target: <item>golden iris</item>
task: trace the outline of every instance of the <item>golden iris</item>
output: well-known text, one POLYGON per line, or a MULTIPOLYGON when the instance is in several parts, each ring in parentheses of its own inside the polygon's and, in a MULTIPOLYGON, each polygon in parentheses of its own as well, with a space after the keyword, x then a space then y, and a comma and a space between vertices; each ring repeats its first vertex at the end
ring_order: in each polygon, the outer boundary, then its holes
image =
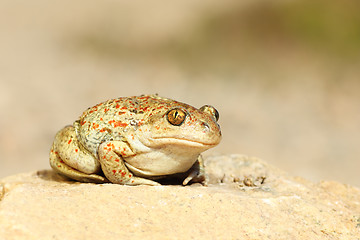
POLYGON ((167 114, 167 119, 169 123, 176 126, 180 126, 185 120, 186 116, 186 112, 180 109, 171 109, 167 114))

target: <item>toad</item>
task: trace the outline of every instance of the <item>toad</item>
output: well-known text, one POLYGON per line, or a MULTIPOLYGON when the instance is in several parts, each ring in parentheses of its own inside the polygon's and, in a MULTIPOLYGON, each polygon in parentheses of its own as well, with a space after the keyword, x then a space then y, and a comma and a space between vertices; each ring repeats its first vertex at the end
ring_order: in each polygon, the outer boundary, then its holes
POLYGON ((184 103, 154 95, 140 95, 142 96, 122 97, 106 101, 86 110, 74 124, 63 128, 56 135, 50 153, 50 165, 55 171, 72 179, 83 182, 100 183, 108 182, 127 185, 160 185, 155 180, 178 174, 185 175, 181 184, 185 185, 191 182, 203 182, 205 178, 204 164, 200 154, 206 150, 217 145, 221 139, 221 132, 218 123, 219 114, 213 106, 206 105, 198 109, 184 103))

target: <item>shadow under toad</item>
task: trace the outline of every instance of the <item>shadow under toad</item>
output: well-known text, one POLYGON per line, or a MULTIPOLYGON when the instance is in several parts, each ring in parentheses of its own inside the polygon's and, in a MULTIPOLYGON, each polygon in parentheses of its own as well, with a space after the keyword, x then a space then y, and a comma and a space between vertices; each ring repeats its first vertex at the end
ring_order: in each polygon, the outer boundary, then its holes
MULTIPOLYGON (((36 173, 39 178, 43 180, 48 181, 63 183, 73 184, 82 183, 87 183, 85 182, 80 182, 59 174, 51 169, 47 169, 43 170, 40 170, 36 173)), ((165 178, 154 180, 156 181, 163 185, 182 185, 182 183, 183 179, 176 175, 174 176, 169 176, 165 178)), ((97 183, 100 184, 104 184, 102 183, 97 183)), ((106 182, 109 183, 111 182, 106 182)))
POLYGON ((72 183, 76 183, 77 181, 71 179, 59 174, 54 171, 50 169, 46 169, 44 170, 40 170, 36 172, 37 176, 41 179, 46 181, 59 182, 72 183))

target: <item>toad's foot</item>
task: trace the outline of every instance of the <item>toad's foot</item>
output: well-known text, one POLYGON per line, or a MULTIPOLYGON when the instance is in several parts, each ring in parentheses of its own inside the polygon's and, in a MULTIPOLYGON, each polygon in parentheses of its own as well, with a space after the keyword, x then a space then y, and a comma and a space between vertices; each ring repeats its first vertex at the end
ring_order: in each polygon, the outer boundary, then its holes
POLYGON ((199 155, 198 159, 190 169, 188 172, 189 172, 189 174, 185 179, 182 184, 185 185, 186 185, 190 182, 194 182, 201 183, 206 186, 207 184, 207 178, 205 172, 204 163, 203 159, 201 155, 199 155))

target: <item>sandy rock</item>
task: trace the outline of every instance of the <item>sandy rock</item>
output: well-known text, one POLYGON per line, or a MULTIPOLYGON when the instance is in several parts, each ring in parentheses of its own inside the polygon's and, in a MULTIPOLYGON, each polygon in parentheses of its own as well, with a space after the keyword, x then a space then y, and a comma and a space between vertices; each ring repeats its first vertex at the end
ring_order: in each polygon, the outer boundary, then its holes
POLYGON ((113 184, 86 184, 69 181, 50 170, 46 170, 7 177, 0 181, 0 239, 180 239, 360 239, 360 189, 335 182, 323 182, 316 184, 297 177, 293 177, 258 159, 239 155, 223 156, 209 157, 206 161, 209 183, 207 187, 196 184, 184 187, 176 185, 156 186, 124 186, 113 184))

